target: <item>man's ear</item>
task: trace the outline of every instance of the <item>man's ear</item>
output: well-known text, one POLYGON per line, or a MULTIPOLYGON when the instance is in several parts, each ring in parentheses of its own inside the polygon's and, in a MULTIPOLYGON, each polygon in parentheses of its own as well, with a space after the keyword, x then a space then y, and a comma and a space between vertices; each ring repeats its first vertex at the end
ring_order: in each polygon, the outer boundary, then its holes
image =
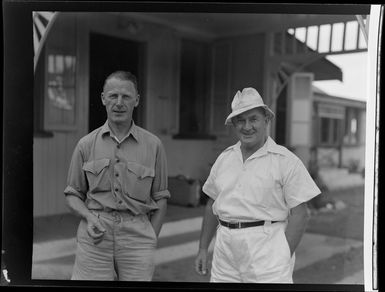
POLYGON ((267 125, 271 120, 271 116, 266 113, 265 116, 265 121, 267 125))
POLYGON ((134 107, 137 107, 139 104, 140 99, 140 95, 138 94, 137 93, 137 98, 136 103, 134 107))
POLYGON ((102 103, 105 107, 106 103, 105 98, 104 95, 104 94, 102 91, 101 96, 102 103))

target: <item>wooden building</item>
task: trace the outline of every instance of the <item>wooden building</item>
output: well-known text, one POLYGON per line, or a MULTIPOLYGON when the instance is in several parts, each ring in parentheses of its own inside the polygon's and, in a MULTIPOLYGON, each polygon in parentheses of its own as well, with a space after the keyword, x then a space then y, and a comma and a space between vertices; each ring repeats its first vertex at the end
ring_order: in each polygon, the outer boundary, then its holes
POLYGON ((67 172, 73 149, 80 138, 106 121, 106 115, 100 99, 100 95, 105 77, 114 70, 129 70, 139 78, 140 104, 134 115, 135 122, 158 136, 165 146, 170 176, 182 175, 189 178, 204 180, 217 156, 222 150, 235 141, 234 133, 224 126, 225 117, 229 114, 231 101, 236 91, 245 87, 255 87, 277 115, 270 128, 271 136, 279 142, 291 148, 307 163, 313 141, 313 106, 321 118, 323 105, 333 97, 323 97, 313 93, 312 80, 342 79, 342 71, 324 57, 328 54, 365 51, 367 46, 361 44, 366 30, 360 30, 359 22, 366 19, 355 15, 301 14, 202 13, 66 12, 34 12, 35 36, 34 139, 33 144, 34 174, 34 216, 54 215, 68 212, 63 193, 66 183, 67 172), (332 50, 332 35, 329 48, 321 52, 318 43, 313 48, 296 37, 295 29, 301 28, 308 32, 313 27, 329 26, 333 30, 334 24, 341 24, 344 28, 350 23, 356 23, 357 46, 349 49, 332 50))
POLYGON ((345 168, 357 171, 362 171, 365 166, 365 149, 366 105, 366 101, 349 98, 333 96, 329 95, 313 86, 314 97, 313 112, 313 144, 316 151, 317 159, 317 163, 319 167, 332 167, 345 168))

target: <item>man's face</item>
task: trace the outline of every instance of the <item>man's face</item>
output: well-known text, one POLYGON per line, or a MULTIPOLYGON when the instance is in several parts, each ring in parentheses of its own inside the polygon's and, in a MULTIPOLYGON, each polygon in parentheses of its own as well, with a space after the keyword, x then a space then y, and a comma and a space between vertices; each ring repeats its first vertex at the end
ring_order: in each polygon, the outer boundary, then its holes
POLYGON ((241 142, 241 145, 247 148, 258 148, 264 145, 269 119, 266 116, 263 109, 258 108, 254 108, 239 115, 233 118, 233 123, 238 137, 241 142))
POLYGON ((126 123, 129 125, 131 124, 132 116, 134 108, 138 106, 139 102, 139 96, 132 81, 125 80, 121 80, 116 78, 110 78, 106 83, 104 87, 103 92, 101 96, 103 105, 106 107, 107 115, 109 121, 116 124, 122 124, 126 123))

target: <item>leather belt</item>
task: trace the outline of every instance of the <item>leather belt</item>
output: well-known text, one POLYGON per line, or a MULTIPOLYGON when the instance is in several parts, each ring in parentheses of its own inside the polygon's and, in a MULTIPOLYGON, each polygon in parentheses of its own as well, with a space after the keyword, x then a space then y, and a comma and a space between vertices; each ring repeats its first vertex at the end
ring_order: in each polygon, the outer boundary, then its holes
POLYGON ((117 209, 113 209, 109 207, 105 207, 102 209, 92 209, 89 211, 102 212, 111 213, 116 212, 121 213, 125 213, 135 216, 139 215, 141 214, 136 214, 131 211, 132 210, 126 209, 119 210, 117 209))
MULTIPOLYGON (((261 220, 260 221, 246 222, 228 222, 218 219, 220 224, 231 229, 237 229, 251 227, 260 226, 265 224, 265 221, 261 220)), ((280 221, 271 221, 271 223, 275 223, 280 221)))

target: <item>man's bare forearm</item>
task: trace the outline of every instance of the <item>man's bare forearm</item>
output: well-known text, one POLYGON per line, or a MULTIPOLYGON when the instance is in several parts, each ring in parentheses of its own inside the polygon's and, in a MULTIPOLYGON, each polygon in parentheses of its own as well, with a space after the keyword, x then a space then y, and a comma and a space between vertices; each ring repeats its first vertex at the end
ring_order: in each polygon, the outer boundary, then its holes
POLYGON ((201 235, 200 238, 199 249, 202 249, 207 250, 215 233, 218 222, 217 217, 213 214, 212 209, 212 205, 214 202, 214 200, 210 198, 207 203, 205 209, 204 217, 202 223, 201 235))
POLYGON ((291 255, 293 254, 297 247, 306 229, 307 224, 310 217, 307 207, 306 203, 303 203, 295 207, 290 210, 290 214, 285 234, 291 251, 291 255))
POLYGON ((84 202, 79 197, 72 195, 66 195, 66 198, 67 204, 70 209, 74 214, 87 220, 92 214, 86 206, 84 202))

